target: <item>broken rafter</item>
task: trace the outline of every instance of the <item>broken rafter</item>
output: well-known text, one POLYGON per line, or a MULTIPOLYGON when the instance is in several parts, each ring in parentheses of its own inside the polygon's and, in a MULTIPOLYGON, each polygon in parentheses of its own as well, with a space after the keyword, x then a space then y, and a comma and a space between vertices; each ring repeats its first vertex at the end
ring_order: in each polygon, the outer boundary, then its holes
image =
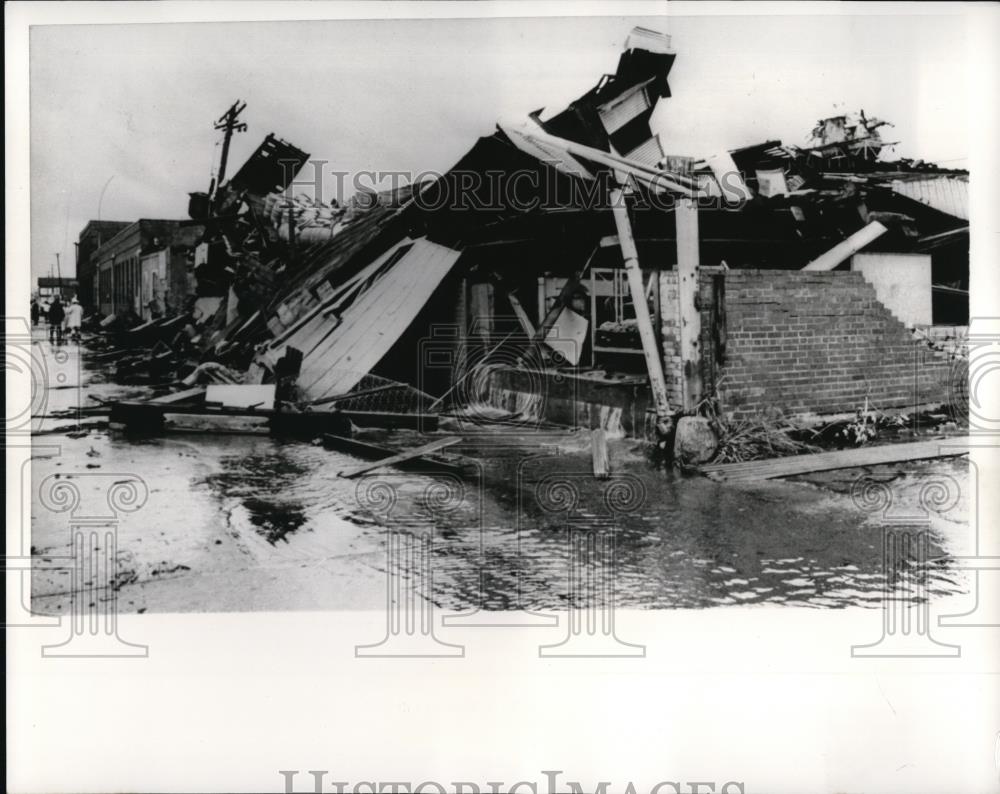
MULTIPOLYGON (((660 352, 645 296, 645 289, 632 230, 624 200, 623 190, 620 184, 612 191, 611 204, 617 229, 644 355, 657 418, 657 428, 662 436, 668 435, 672 425, 672 413, 669 403, 660 352)), ((619 173, 618 179, 623 182, 623 178, 619 173)))
MULTIPOLYGON (((546 154, 553 150, 568 157, 570 163, 577 164, 573 157, 580 157, 608 167, 618 173, 634 179, 660 192, 670 191, 694 198, 705 193, 697 182, 684 175, 661 170, 635 160, 551 135, 540 130, 498 125, 517 147, 539 159, 539 150, 546 154)), ((590 173, 578 174, 582 177, 587 178, 590 173)))
POLYGON ((807 271, 827 271, 832 270, 842 262, 879 237, 887 231, 886 227, 877 221, 873 221, 806 265, 802 270, 807 271))

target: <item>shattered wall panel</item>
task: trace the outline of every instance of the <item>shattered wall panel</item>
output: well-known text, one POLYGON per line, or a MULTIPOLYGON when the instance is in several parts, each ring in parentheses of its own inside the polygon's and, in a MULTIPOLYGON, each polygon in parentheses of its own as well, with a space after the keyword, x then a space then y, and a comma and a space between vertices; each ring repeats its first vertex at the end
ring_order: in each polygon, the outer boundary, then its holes
POLYGON ((382 358, 413 321, 460 256, 459 251, 421 239, 416 241, 403 257, 344 313, 335 329, 324 342, 305 354, 298 384, 308 398, 313 399, 345 393, 355 386, 382 358))

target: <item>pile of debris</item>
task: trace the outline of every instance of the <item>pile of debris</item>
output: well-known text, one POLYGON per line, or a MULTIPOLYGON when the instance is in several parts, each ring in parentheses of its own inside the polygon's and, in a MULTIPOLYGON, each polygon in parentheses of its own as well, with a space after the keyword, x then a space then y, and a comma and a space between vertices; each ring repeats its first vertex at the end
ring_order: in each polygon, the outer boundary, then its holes
MULTIPOLYGON (((675 58, 668 36, 636 27, 615 69, 569 106, 547 118, 537 110, 520 126, 497 126, 440 179, 356 196, 343 204, 288 191, 310 155, 271 133, 230 180, 225 179, 227 151, 245 105, 238 102, 215 124, 225 135, 219 169, 207 192, 190 194, 189 215, 206 229, 194 257, 197 295, 184 316, 144 324, 113 336, 104 355, 119 361, 119 376, 247 391, 272 388, 266 409, 226 392, 221 402, 201 393, 186 396, 186 410, 243 411, 257 417, 291 416, 295 428, 345 437, 355 425, 436 428, 437 411, 461 407, 461 382, 498 359, 536 371, 582 368, 586 351, 596 372, 595 348, 643 356, 660 426, 671 420, 663 389, 662 356, 647 305, 658 284, 642 278, 638 258, 680 263, 683 236, 677 202, 716 197, 715 207, 700 209, 694 239, 694 261, 723 268, 833 269, 857 250, 924 251, 934 254, 934 284, 967 295, 967 211, 958 199, 968 174, 908 160, 890 162, 881 158, 895 144, 880 137, 888 123, 862 113, 820 120, 806 148, 770 141, 700 159, 667 153, 649 123, 659 101, 670 96, 668 77, 675 58), (623 271, 628 279, 612 274, 611 313, 597 328, 597 296, 585 290, 585 278, 598 269, 623 271), (623 337, 634 338, 636 350, 615 351, 623 337), (434 344, 448 352, 434 365, 434 344), (606 182, 612 194, 593 201, 606 182), (515 324, 500 330, 505 315, 515 324), (631 301, 630 317, 620 309, 631 301)), ((153 408, 126 407, 118 416, 160 427, 163 405, 153 408)), ((613 359, 604 370, 636 373, 613 359)))

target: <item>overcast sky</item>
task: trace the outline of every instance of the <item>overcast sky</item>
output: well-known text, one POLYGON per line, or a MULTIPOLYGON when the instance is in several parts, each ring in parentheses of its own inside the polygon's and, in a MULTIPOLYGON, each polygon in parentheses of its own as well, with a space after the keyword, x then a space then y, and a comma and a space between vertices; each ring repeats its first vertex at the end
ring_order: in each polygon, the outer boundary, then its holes
POLYGON ((969 106, 965 20, 958 16, 836 16, 816 17, 695 17, 209 24, 166 24, 33 27, 31 37, 32 277, 47 274, 61 251, 64 276, 73 274, 74 242, 88 219, 186 218, 187 193, 207 189, 219 137, 211 125, 236 98, 245 100, 248 131, 234 138, 229 175, 271 131, 339 170, 446 170, 500 120, 517 120, 541 106, 555 112, 613 70, 628 32, 636 23, 671 34, 677 58, 669 80, 674 97, 662 101, 652 123, 669 154, 700 156, 772 138, 803 145, 817 118, 859 108, 896 124, 883 137, 901 141, 896 154, 966 168, 969 106))

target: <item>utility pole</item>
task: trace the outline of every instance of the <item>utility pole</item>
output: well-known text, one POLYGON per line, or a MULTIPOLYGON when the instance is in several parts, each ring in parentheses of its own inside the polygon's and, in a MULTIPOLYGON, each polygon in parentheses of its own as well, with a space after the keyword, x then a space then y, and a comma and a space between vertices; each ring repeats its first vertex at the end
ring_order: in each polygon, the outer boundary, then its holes
POLYGON ((246 131, 247 127, 246 123, 238 122, 238 117, 246 107, 246 103, 238 99, 214 124, 214 129, 223 131, 224 135, 218 175, 210 188, 210 196, 214 198, 215 190, 224 183, 230 144, 233 133, 246 131))

